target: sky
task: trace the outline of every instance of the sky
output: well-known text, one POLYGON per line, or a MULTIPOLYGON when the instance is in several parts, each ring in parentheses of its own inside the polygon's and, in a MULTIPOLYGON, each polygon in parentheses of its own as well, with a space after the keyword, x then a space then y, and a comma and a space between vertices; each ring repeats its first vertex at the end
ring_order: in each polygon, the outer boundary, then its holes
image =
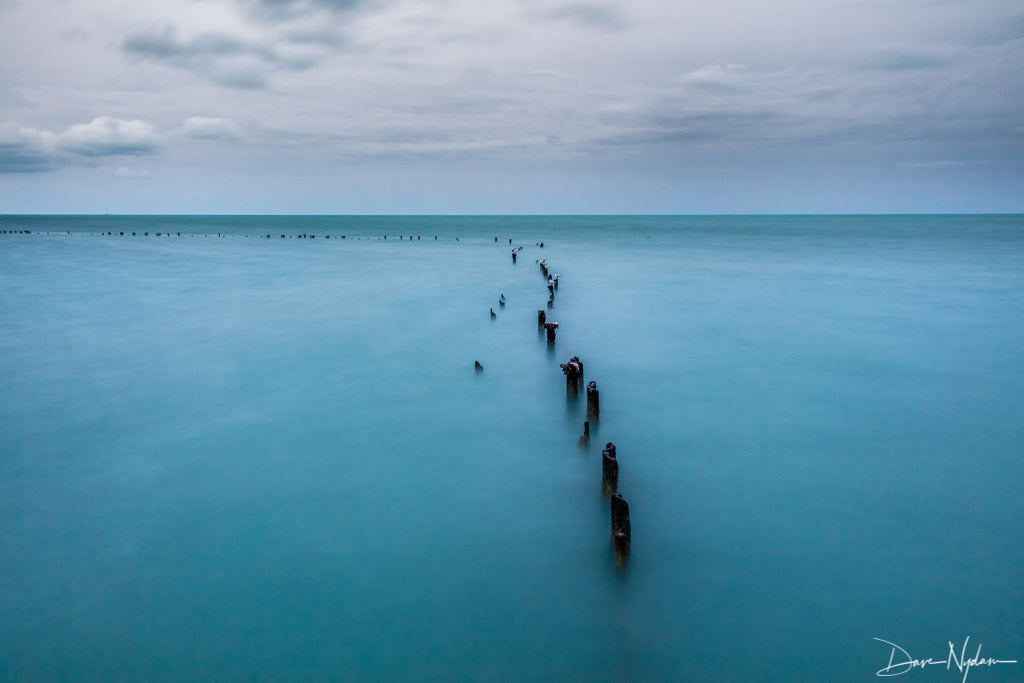
POLYGON ((1024 3, 1019 0, 524 0, 498 3, 476 0, 0 0, 0 213, 482 214, 1024 212, 1024 3))

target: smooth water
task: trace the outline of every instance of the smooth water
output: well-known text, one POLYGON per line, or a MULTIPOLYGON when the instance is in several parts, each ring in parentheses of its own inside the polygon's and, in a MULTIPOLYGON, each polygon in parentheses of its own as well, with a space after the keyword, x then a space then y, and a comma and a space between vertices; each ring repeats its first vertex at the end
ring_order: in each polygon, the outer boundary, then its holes
MULTIPOLYGON (((889 662, 888 639, 918 658, 946 659, 949 641, 984 644, 983 656, 1024 660, 1024 459, 1024 216, 550 218, 10 217, 0 227, 32 234, 0 234, 0 678, 7 680, 585 680, 590 681, 869 680, 889 662), (631 506, 633 544, 627 568, 616 569, 609 543, 609 506, 600 489, 600 450, 606 440, 618 447, 620 489, 631 506), (577 448, 586 402, 567 400, 559 364, 576 353, 601 391, 601 418, 587 450, 577 448), (548 297, 538 258, 562 276, 550 318, 561 323, 553 350, 538 334, 536 316, 548 297), (524 248, 513 266, 508 239, 524 248)), ((971 681, 1021 680, 1024 663, 972 669, 971 681)), ((962 674, 939 666, 907 674, 918 680, 960 681, 962 674)))

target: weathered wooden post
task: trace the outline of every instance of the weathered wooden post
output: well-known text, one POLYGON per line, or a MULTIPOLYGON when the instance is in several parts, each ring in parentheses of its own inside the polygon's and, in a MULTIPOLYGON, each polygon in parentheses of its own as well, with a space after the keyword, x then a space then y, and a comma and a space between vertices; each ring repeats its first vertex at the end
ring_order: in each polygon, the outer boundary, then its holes
POLYGON ((606 446, 602 453, 602 490, 607 495, 611 495, 617 491, 617 481, 619 469, 616 457, 616 448, 610 441, 606 446))
POLYGON ((557 322, 547 322, 543 324, 547 334, 547 340, 549 344, 554 344, 556 337, 555 329, 556 330, 558 326, 557 322))
POLYGON ((572 397, 577 396, 581 372, 581 366, 577 357, 572 357, 567 363, 559 364, 566 377, 566 395, 572 397))
POLYGON ((587 411, 588 419, 596 421, 599 417, 599 392, 595 381, 591 381, 587 386, 586 394, 587 398, 587 411))
POLYGON ((496 319, 497 316, 496 315, 492 308, 490 308, 490 318, 492 319, 496 319))
POLYGON ((546 312, 542 309, 538 309, 538 328, 543 327, 546 321, 546 312))
POLYGON ((631 536, 629 513, 628 503, 622 497, 620 493, 616 493, 611 496, 611 530, 616 563, 621 567, 629 556, 631 536))
POLYGON ((517 253, 514 249, 512 252, 512 260, 513 264, 515 264, 517 259, 517 253))
POLYGON ((478 374, 479 373, 483 372, 484 368, 483 368, 482 364, 479 363, 479 361, 474 361, 475 365, 475 370, 478 374))

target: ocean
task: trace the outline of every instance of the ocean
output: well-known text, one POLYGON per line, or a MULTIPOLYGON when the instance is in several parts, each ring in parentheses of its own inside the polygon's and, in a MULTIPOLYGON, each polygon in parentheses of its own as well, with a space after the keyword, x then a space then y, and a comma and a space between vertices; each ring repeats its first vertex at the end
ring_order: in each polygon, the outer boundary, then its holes
MULTIPOLYGON (((1024 661, 1024 215, 943 216, 509 217, 0 216, 0 412, 0 679, 18 681, 340 680, 345 681, 867 681, 904 659, 941 661, 905 679, 959 682, 967 655, 1024 661), (601 450, 614 442, 633 532, 628 562, 617 566, 611 546, 609 501, 601 489, 601 450), (589 447, 579 447, 587 399, 567 397, 561 364, 578 355, 601 394, 589 447), (538 309, 559 324, 553 345, 537 327, 538 309), (560 278, 552 307, 539 258, 560 278)), ((1024 679, 1024 663, 988 664, 966 669, 975 683, 1024 679)))

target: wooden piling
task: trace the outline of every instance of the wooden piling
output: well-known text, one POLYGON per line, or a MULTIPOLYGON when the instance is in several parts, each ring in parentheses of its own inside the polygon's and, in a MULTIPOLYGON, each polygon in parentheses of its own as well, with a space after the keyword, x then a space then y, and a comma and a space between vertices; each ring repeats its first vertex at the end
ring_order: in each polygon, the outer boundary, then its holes
POLYGON ((607 496, 616 493, 619 469, 616 457, 616 450, 614 445, 610 441, 602 452, 602 490, 607 496))
POLYGON ((588 383, 586 392, 587 400, 587 411, 588 419, 595 421, 599 418, 599 393, 595 380, 588 383))
POLYGON ((610 506, 611 510, 611 530, 616 563, 620 565, 624 564, 630 552, 631 534, 628 503, 623 498, 620 493, 616 493, 611 496, 610 506))
POLYGON ((581 367, 578 357, 573 357, 566 363, 559 364, 566 377, 566 395, 569 397, 574 397, 578 395, 579 381, 580 383, 581 367))

